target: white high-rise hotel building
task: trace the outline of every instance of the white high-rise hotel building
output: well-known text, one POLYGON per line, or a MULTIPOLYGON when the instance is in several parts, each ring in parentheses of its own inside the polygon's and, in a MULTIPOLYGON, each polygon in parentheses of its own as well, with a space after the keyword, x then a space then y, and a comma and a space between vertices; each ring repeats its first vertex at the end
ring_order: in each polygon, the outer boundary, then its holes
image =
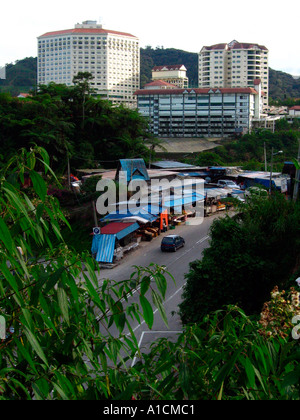
POLYGON ((123 104, 130 107, 136 106, 136 98, 133 93, 139 88, 140 66, 140 54, 139 39, 131 34, 104 29, 95 21, 86 21, 81 24, 77 24, 74 29, 69 29, 46 33, 38 38, 38 84, 48 84, 52 82, 60 84, 72 85, 73 77, 80 72, 90 72, 94 78, 91 82, 91 87, 95 89, 96 93, 102 97, 111 101, 116 104, 123 104))
POLYGON ((256 44, 246 43, 240 43, 234 40, 228 44, 224 43, 210 46, 204 46, 199 53, 199 88, 205 88, 209 87, 216 88, 235 88, 254 87, 254 81, 260 78, 263 95, 263 104, 265 108, 268 104, 269 82, 268 49, 264 46, 256 44))

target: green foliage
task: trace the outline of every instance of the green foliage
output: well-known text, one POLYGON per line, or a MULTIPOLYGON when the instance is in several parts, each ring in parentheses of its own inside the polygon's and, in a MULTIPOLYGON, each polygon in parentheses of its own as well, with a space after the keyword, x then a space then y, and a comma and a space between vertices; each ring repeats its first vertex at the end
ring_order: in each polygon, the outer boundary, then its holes
POLYGON ((267 340, 260 333, 260 326, 257 321, 246 316, 242 310, 233 305, 209 314, 199 323, 187 326, 184 333, 180 335, 177 342, 173 343, 165 339, 153 345, 150 354, 144 355, 145 363, 136 365, 135 369, 146 378, 152 385, 151 392, 142 388, 136 390, 135 398, 146 399, 160 399, 184 400, 298 400, 300 396, 299 382, 300 376, 299 363, 300 349, 296 340, 279 338, 267 340))
POLYGON ((273 133, 268 130, 259 130, 255 133, 247 134, 239 138, 232 140, 228 140, 222 143, 222 146, 217 147, 212 151, 206 151, 199 154, 195 160, 196 165, 236 165, 243 166, 244 169, 264 170, 264 144, 266 145, 268 169, 270 170, 271 154, 272 147, 277 151, 282 150, 283 154, 274 157, 274 169, 277 163, 281 164, 285 161, 290 161, 298 154, 298 145, 299 131, 290 129, 290 124, 286 125, 284 119, 283 122, 277 125, 277 130, 273 133))
POLYGON ((125 362, 139 352, 137 341, 130 324, 132 318, 141 322, 142 316, 150 328, 154 319, 148 295, 166 322, 166 317, 162 303, 166 290, 166 270, 153 264, 147 268, 136 267, 130 278, 118 284, 107 280, 98 283, 96 262, 86 253, 80 255, 69 249, 63 241, 60 224, 67 223, 55 198, 46 196, 47 189, 44 179, 36 170, 36 163, 40 163, 46 172, 50 170, 48 164, 49 158, 44 149, 36 148, 28 152, 24 149, 1 170, 0 200, 0 314, 5 317, 9 331, 6 339, 0 342, 1 355, 0 368, 0 399, 102 399, 113 398, 124 391, 130 383, 136 380, 134 372, 129 371, 125 362), (26 172, 34 184, 30 191, 22 188, 26 172), (131 297, 135 289, 139 289, 141 309, 131 297), (56 246, 51 242, 50 236, 53 232, 57 238, 56 246))
MULTIPOLYGON (((262 333, 263 327, 268 331, 269 326, 249 317, 239 307, 232 306, 206 314, 196 325, 187 325, 175 344, 165 339, 152 344, 149 354, 142 354, 132 328, 132 321, 145 322, 150 329, 154 323, 151 300, 167 324, 163 301, 166 295, 168 272, 154 264, 146 268, 135 266, 129 279, 118 283, 106 280, 99 282, 95 262, 88 253, 78 254, 65 245, 61 232, 61 223, 67 223, 55 198, 46 196, 45 179, 36 170, 39 163, 39 171, 54 174, 49 167, 49 157, 44 149, 36 147, 28 152, 24 149, 3 167, 0 175, 0 315, 6 318, 7 338, 0 342, 0 400, 7 400, 88 400, 130 399, 143 400, 211 400, 215 399, 286 400, 299 399, 299 344, 287 334, 270 336, 262 333), (34 185, 27 190, 22 187, 26 172, 34 185), (135 356, 138 361, 133 367, 128 367, 135 356), (55 245, 49 238, 54 233, 57 238, 55 245)), ((234 249, 236 245, 243 246, 242 237, 247 228, 226 218, 224 225, 214 226, 212 238, 220 245, 220 253, 235 254, 235 261, 241 266, 246 266, 234 249)), ((295 227, 294 236, 299 236, 299 213, 294 214, 280 202, 282 208, 270 214, 270 227, 284 237, 288 232, 286 225, 295 227), (284 211, 281 221, 274 214, 284 211)), ((283 304, 280 294, 276 302, 268 305, 268 316, 262 320, 272 322, 273 313, 279 314, 283 304)), ((257 215, 254 202, 243 223, 257 215)), ((225 296, 230 287, 220 288, 219 295, 225 296)), ((299 299, 294 292, 293 305, 299 308, 299 299)), ((275 247, 267 234, 266 247, 275 247)), ((284 313, 290 314, 290 306, 286 301, 284 313)), ((293 235, 287 235, 288 244, 293 243, 293 235)), ((257 223, 249 234, 250 238, 258 228, 257 223)), ((205 289, 204 277, 197 282, 205 289)), ((276 329, 282 321, 277 318, 276 329)), ((267 222, 261 220, 261 228, 267 222)), ((221 261, 225 267, 226 259, 221 261)), ((194 299, 199 299, 195 292, 194 299)))
POLYGON ((220 157, 218 153, 215 153, 211 151, 207 151, 200 153, 197 159, 197 165, 204 166, 220 166, 224 165, 224 162, 221 156, 220 157))
POLYGON ((79 73, 72 87, 51 83, 47 86, 40 86, 39 92, 31 98, 19 100, 7 94, 0 94, 0 153, 8 157, 14 154, 19 148, 26 147, 33 143, 46 149, 51 157, 51 166, 58 172, 65 172, 68 157, 71 161, 72 167, 80 168, 90 166, 97 166, 101 163, 106 164, 110 167, 121 158, 129 158, 143 155, 147 160, 149 153, 144 143, 144 138, 148 138, 146 121, 136 111, 121 107, 114 107, 109 102, 93 97, 89 87, 90 73, 79 73))
POLYGON ((0 79, 0 92, 5 91, 17 96, 20 93, 28 92, 36 87, 37 83, 37 59, 33 57, 28 57, 23 59, 18 60, 14 63, 7 64, 6 69, 6 79, 4 80, 0 79))
POLYGON ((253 197, 240 215, 235 218, 226 217, 215 221, 212 225, 210 247, 204 250, 202 260, 197 260, 191 263, 180 309, 182 320, 186 323, 199 321, 208 313, 229 304, 235 304, 242 308, 247 314, 259 313, 270 291, 276 285, 285 287, 296 265, 296 260, 300 253, 299 231, 300 227, 300 205, 286 201, 282 195, 277 194, 264 201, 258 197, 253 197))
MULTIPOLYGON (((300 94, 300 78, 296 79, 291 75, 281 71, 276 71, 272 69, 269 69, 269 96, 274 100, 278 100, 282 103, 284 101, 298 98, 299 100, 300 94)), ((287 102, 286 105, 292 106, 291 103, 293 102, 287 102)))

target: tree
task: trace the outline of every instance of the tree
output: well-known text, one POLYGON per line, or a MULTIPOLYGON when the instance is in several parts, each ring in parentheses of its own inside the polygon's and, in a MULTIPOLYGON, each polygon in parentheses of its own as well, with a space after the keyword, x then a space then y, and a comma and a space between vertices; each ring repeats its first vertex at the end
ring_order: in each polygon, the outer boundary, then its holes
POLYGON ((300 245, 298 231, 300 227, 299 205, 286 201, 284 196, 275 193, 273 197, 263 200, 258 197, 253 197, 250 202, 236 218, 227 217, 215 220, 211 228, 211 238, 210 247, 204 250, 202 260, 197 260, 191 263, 183 296, 183 301, 180 305, 180 312, 183 323, 199 322, 206 314, 231 304, 237 305, 250 315, 259 313, 270 292, 275 285, 285 288, 288 284, 293 272, 297 266, 297 260, 300 254, 300 245))
POLYGON ((84 74, 79 75, 75 86, 69 87, 59 84, 51 83, 47 86, 42 85, 36 95, 26 99, 13 98, 7 94, 0 94, 0 154, 5 154, 6 159, 13 155, 18 148, 29 147, 33 143, 45 148, 51 157, 51 168, 59 173, 63 173, 66 167, 68 156, 73 167, 81 168, 96 164, 108 162, 111 168, 111 160, 116 162, 121 158, 128 158, 138 156, 148 157, 148 151, 143 141, 147 136, 147 121, 135 111, 120 106, 115 108, 110 102, 92 96, 92 91, 89 87, 89 77, 84 74))
POLYGON ((87 72, 78 72, 78 74, 77 75, 73 77, 73 82, 75 86, 75 96, 78 96, 80 98, 82 107, 82 122, 81 126, 82 130, 84 128, 85 116, 85 106, 87 98, 95 91, 90 87, 90 81, 94 78, 91 73, 87 72))
POLYGON ((151 167, 152 159, 156 148, 160 149, 162 151, 167 151, 167 150, 164 146, 164 142, 160 139, 156 138, 155 136, 150 133, 149 134, 145 140, 145 144, 150 146, 149 149, 150 150, 149 157, 149 170, 151 167))
MULTIPOLYGON (((291 326, 288 331, 285 324, 285 333, 278 336, 268 334, 268 327, 253 317, 249 317, 238 307, 231 305, 210 313, 200 322, 186 326, 175 343, 163 339, 153 345, 150 353, 145 356, 145 364, 139 363, 135 369, 153 384, 154 391, 150 393, 141 386, 141 390, 135 394, 135 398, 148 399, 156 399, 156 392, 159 391, 163 399, 194 401, 217 400, 298 400, 300 396, 299 382, 300 376, 298 359, 300 354, 298 341, 291 337, 291 326), (159 373, 160 380, 156 380, 159 373)), ((271 306, 273 313, 280 314, 278 321, 285 321, 282 312, 291 306, 288 300, 282 303, 282 299, 277 299, 276 303, 271 306)), ((299 299, 296 310, 293 314, 299 313, 299 299)), ((271 324, 270 330, 274 331, 271 324)), ((288 318, 290 324, 292 318, 288 318)), ((276 330, 278 326, 276 318, 276 330)))

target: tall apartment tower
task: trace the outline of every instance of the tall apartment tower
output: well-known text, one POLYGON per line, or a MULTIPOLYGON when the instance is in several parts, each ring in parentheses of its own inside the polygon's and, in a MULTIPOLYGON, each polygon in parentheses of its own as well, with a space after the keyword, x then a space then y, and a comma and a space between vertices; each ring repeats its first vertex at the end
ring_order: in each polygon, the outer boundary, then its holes
POLYGON ((80 72, 90 72, 94 77, 90 84, 97 94, 115 104, 122 104, 129 107, 136 107, 136 98, 133 93, 139 88, 140 66, 140 56, 139 39, 131 34, 104 29, 95 21, 85 21, 81 24, 76 24, 74 29, 69 29, 46 33, 38 37, 38 84, 48 84, 52 82, 72 86, 73 77, 80 72))
POLYGON ((204 87, 221 88, 254 87, 254 81, 260 78, 261 82, 264 108, 268 106, 269 82, 268 49, 264 46, 256 44, 246 43, 240 43, 235 40, 228 44, 224 43, 208 46, 204 46, 199 53, 199 88, 204 87))

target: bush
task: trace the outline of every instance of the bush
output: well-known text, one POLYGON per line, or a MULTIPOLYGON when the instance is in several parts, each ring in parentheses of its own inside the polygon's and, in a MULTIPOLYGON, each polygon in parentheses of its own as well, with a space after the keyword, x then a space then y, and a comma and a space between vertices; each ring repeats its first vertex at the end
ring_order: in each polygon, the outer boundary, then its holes
POLYGON ((220 219, 216 219, 211 228, 211 238, 210 247, 204 250, 203 259, 191 263, 183 295, 183 301, 180 307, 180 313, 183 323, 198 322, 208 313, 229 304, 235 304, 239 306, 248 314, 258 314, 267 298, 269 293, 276 284, 285 288, 296 265, 297 257, 300 253, 299 235, 300 223, 299 205, 286 201, 282 195, 275 195, 270 199, 264 200, 254 197, 247 206, 241 216, 234 218, 227 217, 220 219))

